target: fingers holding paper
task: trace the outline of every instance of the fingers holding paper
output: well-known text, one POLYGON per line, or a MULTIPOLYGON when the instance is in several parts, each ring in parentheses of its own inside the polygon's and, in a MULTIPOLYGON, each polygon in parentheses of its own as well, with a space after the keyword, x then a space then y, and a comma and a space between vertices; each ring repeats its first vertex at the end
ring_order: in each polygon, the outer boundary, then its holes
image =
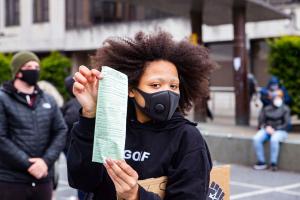
POLYGON ((124 199, 129 200, 137 200, 138 198, 138 187, 139 187, 137 182, 138 180, 138 176, 137 172, 133 169, 124 161, 107 159, 105 164, 104 165, 107 171, 115 186, 117 193, 118 196, 124 199))
POLYGON ((101 72, 95 69, 90 70, 85 66, 80 66, 79 69, 79 71, 74 74, 74 79, 78 86, 73 88, 77 91, 74 92, 79 92, 79 93, 84 91, 84 89, 93 94, 94 93, 98 91, 94 89, 97 89, 98 85, 98 81, 102 79, 103 78, 101 72), (77 89, 79 90, 76 90, 77 89))
POLYGON ((75 82, 73 88, 73 92, 83 109, 83 115, 87 117, 95 117, 96 107, 97 98, 98 92, 98 82, 103 78, 100 71, 93 69, 91 70, 84 66, 79 66, 79 71, 74 74, 74 78, 75 82))

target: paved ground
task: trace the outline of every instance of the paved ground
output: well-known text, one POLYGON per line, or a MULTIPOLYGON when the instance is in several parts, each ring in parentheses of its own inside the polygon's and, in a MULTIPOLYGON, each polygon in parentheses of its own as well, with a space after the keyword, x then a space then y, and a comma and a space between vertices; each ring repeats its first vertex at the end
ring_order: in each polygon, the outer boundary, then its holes
POLYGON ((288 172, 281 171, 273 172, 269 170, 257 171, 249 167, 234 165, 232 165, 231 174, 231 180, 230 184, 231 188, 231 200, 239 199, 248 200, 300 200, 300 173, 296 173, 288 172))
MULTIPOLYGON (((281 171, 273 172, 268 170, 260 171, 256 171, 249 167, 235 165, 231 165, 231 180, 230 184, 231 188, 231 200, 239 200, 237 199, 247 200, 300 200, 300 173, 287 172, 281 171)), ((56 200, 76 200, 76 191, 72 189, 68 186, 66 172, 66 165, 65 160, 63 156, 61 156, 60 163, 60 180, 58 188, 56 192, 56 200)))
POLYGON ((76 190, 73 189, 69 187, 67 177, 67 173, 66 162, 65 158, 63 154, 61 154, 59 163, 60 175, 59 184, 57 189, 55 193, 56 200, 75 200, 77 199, 77 195, 76 190))

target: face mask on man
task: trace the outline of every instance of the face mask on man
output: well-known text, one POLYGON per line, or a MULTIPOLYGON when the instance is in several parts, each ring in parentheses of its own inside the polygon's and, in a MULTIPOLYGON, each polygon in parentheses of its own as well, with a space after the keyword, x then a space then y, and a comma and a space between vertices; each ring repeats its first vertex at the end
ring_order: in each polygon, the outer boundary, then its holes
POLYGON ((27 83, 27 84, 31 86, 36 85, 37 82, 39 78, 39 70, 20 70, 21 74, 22 72, 22 77, 20 79, 27 83))
POLYGON ((163 91, 152 93, 147 93, 137 88, 135 89, 141 94, 145 101, 145 105, 144 107, 140 106, 135 100, 135 103, 142 112, 143 112, 153 120, 162 121, 170 120, 177 108, 179 103, 180 95, 174 92, 166 90, 167 91, 163 91))
POLYGON ((283 103, 283 100, 280 98, 275 98, 273 102, 274 106, 279 107, 281 107, 283 103))

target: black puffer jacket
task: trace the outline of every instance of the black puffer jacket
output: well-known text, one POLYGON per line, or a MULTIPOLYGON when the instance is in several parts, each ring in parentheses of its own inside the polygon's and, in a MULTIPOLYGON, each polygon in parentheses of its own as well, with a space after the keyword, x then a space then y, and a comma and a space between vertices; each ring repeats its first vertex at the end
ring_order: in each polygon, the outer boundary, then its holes
POLYGON ((66 133, 67 129, 61 113, 54 99, 37 88, 36 91, 36 98, 33 106, 31 107, 28 105, 25 98, 19 94, 13 86, 12 82, 5 83, 0 91, 0 181, 24 183, 33 182, 43 182, 49 180, 53 175, 52 165, 58 157, 65 145, 66 133), (27 171, 31 164, 28 159, 33 157, 40 157, 45 161, 49 168, 48 177, 38 180, 31 176, 27 171))

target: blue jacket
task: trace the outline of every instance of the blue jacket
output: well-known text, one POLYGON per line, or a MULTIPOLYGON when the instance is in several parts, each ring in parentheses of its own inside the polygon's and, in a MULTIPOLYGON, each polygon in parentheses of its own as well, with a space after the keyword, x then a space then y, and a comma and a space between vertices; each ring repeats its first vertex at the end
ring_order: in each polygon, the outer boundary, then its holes
POLYGON ((282 90, 284 96, 283 97, 284 103, 287 105, 291 104, 292 100, 288 93, 287 89, 282 85, 280 83, 279 79, 277 77, 273 76, 272 76, 268 83, 266 87, 261 88, 260 93, 261 97, 260 97, 263 104, 263 108, 264 107, 268 105, 271 105, 272 103, 271 99, 269 98, 268 93, 272 84, 277 84, 279 85, 279 89, 282 90))

